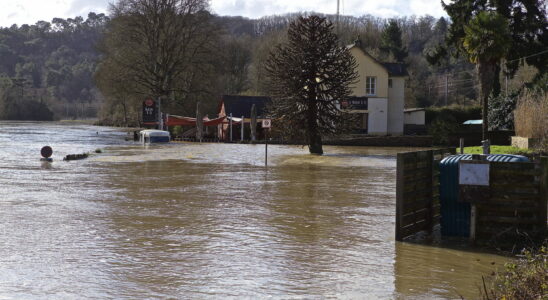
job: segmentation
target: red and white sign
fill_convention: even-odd
[[[271,119],[263,119],[262,122],[262,128],[271,128]]]
[[[150,99],[146,99],[145,101],[145,105],[149,107],[154,105],[154,101],[153,100],[149,98]]]

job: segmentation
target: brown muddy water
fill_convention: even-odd
[[[396,153],[405,149],[356,147],[325,147],[326,156],[310,156],[305,148],[294,146],[269,146],[270,167],[263,167],[264,145],[212,144],[173,144],[147,147],[124,140],[125,134],[112,128],[50,123],[0,122],[0,299],[201,299],[205,298],[380,299],[477,299],[481,275],[487,275],[507,260],[503,257],[456,248],[447,248],[395,242],[394,235]],[[105,151],[82,161],[63,162],[62,157],[67,154],[91,151],[100,148]],[[39,150],[45,144],[54,148],[54,163],[39,162]]]

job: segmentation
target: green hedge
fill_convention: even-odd
[[[450,119],[456,121],[456,123],[461,124],[468,120],[477,120],[482,118],[481,113],[481,106],[468,106],[464,107],[460,106],[448,106],[444,107],[434,107],[426,108],[425,121],[427,126],[437,119],[442,120],[446,119]]]

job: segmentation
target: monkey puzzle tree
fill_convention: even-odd
[[[333,24],[324,18],[318,16],[300,17],[289,26],[287,42],[276,47],[270,54],[265,67],[268,77],[268,88],[273,100],[271,112],[276,121],[277,126],[282,127],[285,134],[289,136],[304,135],[311,154],[323,154],[322,141],[322,135],[333,134],[347,128],[348,121],[352,118],[337,107],[337,103],[346,99],[351,95],[351,85],[355,83],[358,75],[355,70],[357,65],[355,60],[347,48],[338,46],[338,38],[333,32]]]
[[[482,131],[483,139],[487,139],[488,125],[488,99],[493,87],[496,72],[495,71],[501,59],[505,57],[511,42],[507,19],[503,17],[495,12],[484,11],[477,14],[464,28],[465,33],[462,44],[470,61],[476,64],[478,74],[480,82],[480,95],[482,102],[482,116],[483,120]]]

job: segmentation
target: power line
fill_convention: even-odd
[[[548,49],[528,56],[526,56],[512,60],[506,62],[508,63],[523,59],[532,57],[540,55],[546,53],[548,53]]]

